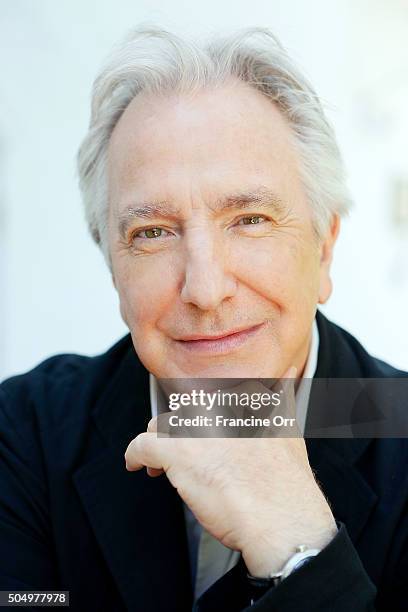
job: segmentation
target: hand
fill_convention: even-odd
[[[312,548],[323,548],[336,534],[336,524],[326,499],[316,483],[309,463],[303,438],[174,438],[157,436],[157,418],[150,420],[148,431],[137,436],[129,445],[125,454],[126,468],[131,471],[139,470],[146,466],[150,476],[158,476],[164,471],[171,483],[205,529],[227,547],[241,552],[249,572],[255,576],[264,576],[280,570],[300,543]],[[293,383],[290,369],[284,376],[287,380],[285,398],[294,405]]]

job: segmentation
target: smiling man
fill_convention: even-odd
[[[335,137],[316,94],[269,31],[252,30],[201,46],[159,29],[135,30],[113,54],[95,82],[90,127],[78,154],[80,184],[91,234],[102,250],[120,300],[120,312],[131,333],[101,356],[58,355],[49,359],[30,372],[5,381],[0,388],[0,588],[4,590],[67,590],[72,609],[167,611],[288,611],[403,610],[407,604],[407,446],[405,438],[306,439],[313,399],[307,384],[312,379],[404,378],[408,375],[370,356],[352,336],[326,319],[317,309],[331,294],[330,266],[342,216],[349,210],[349,199]],[[170,438],[157,436],[164,380],[198,379],[246,379],[259,392],[259,379],[281,379],[293,400],[302,437]]]
[[[273,377],[281,375],[293,364],[301,373],[306,361],[317,302],[325,302],[330,293],[329,266],[339,223],[336,215],[320,241],[316,237],[312,211],[300,177],[300,161],[288,122],[275,105],[263,94],[234,76],[219,84],[189,95],[141,93],[130,102],[113,131],[109,146],[109,244],[113,279],[119,294],[122,315],[130,329],[137,354],[147,369],[158,377],[215,376]]]

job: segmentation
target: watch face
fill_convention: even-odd
[[[291,573],[297,570],[304,565],[311,561],[312,559],[315,555],[309,555],[311,556],[302,559],[294,566]]]

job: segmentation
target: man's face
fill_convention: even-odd
[[[313,232],[311,211],[299,178],[299,164],[287,123],[277,108],[260,93],[238,82],[233,81],[221,88],[189,96],[153,98],[143,95],[136,97],[123,114],[112,135],[109,147],[109,236],[114,282],[119,294],[121,313],[130,330],[136,352],[147,369],[159,378],[198,377],[280,377],[291,364],[301,373],[308,353],[312,323],[318,301],[325,301],[330,293],[329,267],[335,230],[329,231],[327,239],[319,244]]]

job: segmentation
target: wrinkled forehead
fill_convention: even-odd
[[[262,189],[269,190],[283,201],[298,189],[298,161],[290,127],[278,108],[261,93],[244,84],[234,82],[228,85],[190,95],[154,96],[140,93],[124,111],[111,136],[108,151],[109,200],[116,210],[122,211],[136,201],[186,201],[195,195],[210,205],[217,199],[227,197],[231,193],[245,193]]]

